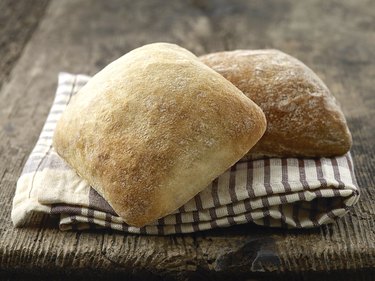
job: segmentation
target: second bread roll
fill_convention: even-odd
[[[262,108],[266,116],[267,122],[267,129],[264,135],[254,148],[247,154],[245,158],[259,158],[264,156],[287,157],[313,157],[342,155],[350,149],[352,143],[352,139],[343,114],[335,99],[326,86],[312,70],[298,60],[278,50],[237,50],[210,54],[200,57],[201,61],[225,77]]]

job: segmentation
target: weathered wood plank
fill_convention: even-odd
[[[375,125],[372,121],[375,111],[375,98],[372,92],[375,55],[373,51],[375,14],[374,3],[368,0],[322,1],[223,1],[219,0],[195,1],[152,1],[79,1],[51,1],[43,20],[27,45],[13,70],[9,82],[5,83],[0,93],[0,111],[0,179],[2,208],[0,212],[0,269],[12,274],[32,273],[39,275],[51,273],[92,276],[107,276],[118,273],[137,279],[228,279],[254,278],[266,280],[277,272],[289,280],[310,280],[328,270],[339,276],[349,277],[354,271],[359,280],[366,280],[375,266],[375,181],[375,153],[374,149]],[[193,234],[162,237],[126,235],[109,231],[99,232],[61,232],[56,229],[56,221],[47,217],[39,227],[25,229],[13,229],[10,222],[10,209],[16,181],[25,160],[37,138],[52,102],[58,70],[92,74],[114,59],[136,47],[154,41],[175,42],[198,54],[225,49],[248,48],[278,48],[301,59],[321,76],[343,105],[354,139],[353,154],[359,183],[362,188],[362,198],[351,214],[335,224],[312,230],[294,231],[266,228],[248,225]]]
[[[0,0],[0,48],[1,52],[0,61],[0,90],[3,83],[8,77],[12,68],[21,54],[24,47],[33,33],[48,4],[49,0],[26,1],[24,0],[17,1],[7,0]]]

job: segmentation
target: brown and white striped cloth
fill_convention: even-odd
[[[354,174],[352,160],[349,153],[341,157],[312,159],[282,158],[273,158],[258,160],[240,161],[216,179],[204,190],[172,214],[158,220],[151,224],[141,228],[132,227],[124,223],[103,198],[70,168],[53,150],[52,139],[56,123],[72,96],[89,80],[89,76],[61,73],[55,99],[38,141],[27,161],[18,182],[13,203],[12,218],[14,225],[18,227],[34,223],[41,218],[43,213],[59,216],[61,230],[96,228],[108,228],[133,233],[164,235],[178,233],[186,233],[250,222],[273,227],[308,228],[330,223],[346,214],[359,198],[359,192]]]

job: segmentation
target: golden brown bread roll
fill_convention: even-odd
[[[232,84],[217,73],[199,61],[196,56],[184,49],[175,45],[163,43],[155,43],[134,50],[110,64],[97,74],[74,96],[64,112],[56,127],[54,138],[54,146],[58,154],[63,158],[104,197],[117,213],[127,224],[140,227],[168,214],[181,206],[203,189],[215,178],[241,158],[263,135],[266,125],[265,117],[261,109]]]
[[[350,149],[352,143],[352,139],[343,114],[335,99],[326,86],[312,70],[298,60],[278,50],[239,50],[215,53],[201,56],[200,60],[225,77],[262,108],[266,116],[267,122],[267,129],[263,137],[246,156],[246,158],[258,158],[262,156],[272,156],[281,157],[302,156],[309,157],[342,155]]]

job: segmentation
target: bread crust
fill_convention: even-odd
[[[234,86],[220,75],[202,63],[191,53],[176,45],[164,43],[154,43],[134,50],[110,64],[92,78],[71,101],[64,112],[56,127],[53,144],[58,154],[63,158],[104,197],[120,217],[130,225],[140,227],[150,223],[174,211],[202,190],[216,177],[240,159],[262,136],[266,127],[265,117],[261,109]]]
[[[352,138],[344,116],[336,100],[324,83],[315,73],[300,61],[280,51],[272,50],[240,50],[208,54],[200,57],[200,60],[222,75],[236,86],[247,96],[260,106],[266,115],[267,123],[267,130],[259,142],[250,151],[245,158],[259,158],[264,156],[273,157],[316,157],[341,155],[349,151],[352,144]]]

